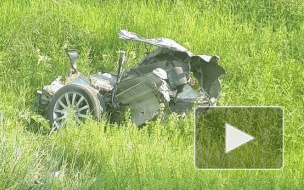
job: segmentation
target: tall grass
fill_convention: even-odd
[[[221,1],[189,1],[185,2],[178,0],[165,1],[73,0],[51,0],[23,1],[1,0],[0,5],[0,111],[5,114],[4,123],[0,127],[0,189],[28,189],[32,188],[57,189],[94,189],[167,189],[171,188],[198,189],[236,189],[304,189],[303,115],[304,73],[303,56],[304,42],[303,4],[300,0],[284,1]],[[147,51],[145,45],[119,40],[116,33],[121,29],[127,29],[146,37],[167,37],[175,40],[197,54],[218,54],[221,58],[221,65],[227,70],[219,105],[240,106],[281,106],[285,108],[285,167],[279,171],[195,171],[193,163],[193,117],[191,112],[184,117],[171,116],[167,121],[157,120],[149,123],[140,131],[129,122],[119,126],[112,126],[104,121],[100,123],[91,122],[76,128],[70,126],[51,135],[45,135],[45,129],[28,130],[36,127],[31,121],[31,117],[39,117],[30,111],[36,90],[49,83],[58,75],[65,75],[69,63],[63,48],[75,48],[79,50],[79,70],[86,75],[100,70],[116,72],[118,56],[117,50],[124,49],[130,55],[127,67],[130,68],[137,64]],[[58,171],[65,174],[57,179],[52,173]]]

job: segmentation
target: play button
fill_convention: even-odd
[[[227,123],[225,123],[225,129],[226,133],[225,138],[225,148],[226,146],[225,152],[227,153],[244,144],[254,139],[255,138],[251,136],[236,128]]]
[[[195,109],[194,132],[194,164],[196,169],[204,170],[223,169],[282,169],[284,161],[284,150],[283,137],[284,131],[283,127],[284,119],[284,110],[280,107],[269,107],[263,106],[243,107],[229,107],[213,106],[207,107],[200,106]]]

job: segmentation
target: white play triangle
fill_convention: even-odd
[[[254,139],[255,138],[251,136],[236,128],[227,123],[225,123],[225,129],[226,133],[225,138],[225,152],[227,153],[244,144]]]

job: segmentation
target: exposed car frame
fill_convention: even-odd
[[[130,113],[133,121],[138,126],[155,117],[159,112],[160,108],[164,109],[166,115],[173,112],[181,113],[191,110],[192,106],[196,102],[200,105],[206,106],[215,105],[221,89],[219,78],[225,74],[225,70],[219,65],[219,56],[195,55],[185,48],[173,40],[166,38],[160,38],[146,39],[126,30],[121,30],[118,37],[125,40],[134,40],[159,47],[156,50],[146,55],[137,66],[125,72],[123,68],[125,60],[125,52],[120,50],[119,66],[116,74],[103,72],[87,76],[83,76],[77,69],[77,50],[66,50],[70,60],[70,73],[64,82],[61,82],[61,77],[56,78],[50,85],[45,85],[41,91],[37,91],[38,96],[34,105],[35,110],[39,110],[46,115],[50,122],[51,127],[56,129],[60,127],[71,114],[78,123],[92,114],[98,121],[105,112],[109,112],[110,120],[118,123],[124,115],[125,110],[130,108]],[[200,87],[200,91],[193,89],[192,86],[191,71],[198,82]]]

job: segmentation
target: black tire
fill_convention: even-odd
[[[77,123],[81,123],[90,114],[99,121],[102,115],[105,110],[104,102],[103,102],[100,94],[89,86],[78,84],[70,84],[61,88],[54,94],[50,103],[48,107],[48,111],[47,116],[49,120],[52,129],[58,129],[66,119],[69,115],[69,110],[73,112],[73,117]]]

